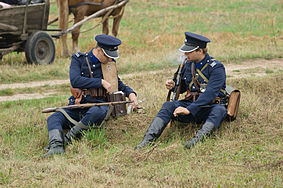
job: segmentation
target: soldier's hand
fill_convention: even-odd
[[[112,87],[110,83],[105,80],[102,79],[102,85],[106,90],[109,95],[112,91]]]
[[[130,101],[133,101],[133,103],[131,103],[131,104],[133,108],[132,107],[133,110],[137,109],[138,104],[137,95],[136,97],[135,93],[130,93],[129,98]]]
[[[174,117],[177,117],[179,115],[189,115],[190,113],[190,112],[187,108],[181,107],[179,107],[175,109],[174,114],[173,112]]]
[[[175,85],[175,82],[171,79],[172,80],[167,80],[166,83],[166,88],[169,90],[173,89]]]

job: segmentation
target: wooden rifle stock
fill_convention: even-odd
[[[42,113],[46,113],[55,112],[59,110],[60,109],[76,109],[85,108],[89,108],[93,106],[99,106],[112,105],[125,104],[134,102],[132,101],[115,101],[117,102],[112,102],[98,103],[94,103],[78,104],[72,105],[60,107],[48,108],[47,108],[43,110],[42,109]]]

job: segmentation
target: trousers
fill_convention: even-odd
[[[194,116],[192,114],[186,115],[179,115],[176,117],[174,117],[173,113],[176,108],[181,107],[185,107],[189,106],[192,102],[192,101],[185,100],[182,100],[178,101],[168,101],[163,104],[162,107],[158,113],[156,117],[158,117],[164,120],[165,124],[169,123],[170,119],[175,120],[186,123],[194,123],[192,122],[198,123],[209,122],[214,124],[217,129],[221,123],[227,115],[227,111],[226,107],[220,104],[214,104],[208,105],[204,107]]]
[[[108,106],[94,106],[88,109],[64,109],[72,119],[73,119],[84,124],[84,125],[92,127],[94,124],[98,125],[103,121],[106,116],[108,110]],[[72,128],[74,125],[65,117],[63,113],[62,113],[58,111],[49,116],[47,120],[47,125],[48,131],[50,131],[54,129],[58,129],[61,131]]]

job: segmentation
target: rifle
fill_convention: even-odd
[[[47,113],[59,111],[61,109],[76,109],[85,108],[89,108],[93,106],[98,106],[113,105],[124,104],[131,103],[134,101],[115,101],[117,102],[112,102],[98,103],[94,103],[78,104],[72,105],[60,107],[48,108],[47,108],[43,110],[42,109],[42,113]]]
[[[173,101],[174,101],[178,100],[180,93],[181,83],[182,75],[183,77],[182,73],[184,65],[187,59],[186,57],[184,60],[179,66],[176,72],[175,72],[173,80],[175,81],[175,84],[172,98],[171,99]],[[169,90],[167,97],[167,101],[170,101],[170,95],[171,97],[172,90]]]
[[[175,82],[175,84],[172,98],[171,99],[173,101],[174,101],[178,100],[180,93],[181,84],[181,80],[183,75],[182,74],[184,65],[187,59],[186,57],[184,60],[179,66],[177,70],[174,75],[173,79]],[[172,124],[172,119],[171,119],[165,128],[160,137],[161,137],[166,134],[166,133],[168,130],[168,128],[170,128]],[[167,101],[170,101],[170,95],[171,97],[172,90],[169,90],[168,93],[167,97]]]

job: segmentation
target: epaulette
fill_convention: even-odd
[[[88,54],[86,53],[77,52],[75,55],[76,57],[85,56]]]
[[[208,64],[212,67],[213,67],[217,64],[216,59],[212,58],[213,59],[210,59]]]

